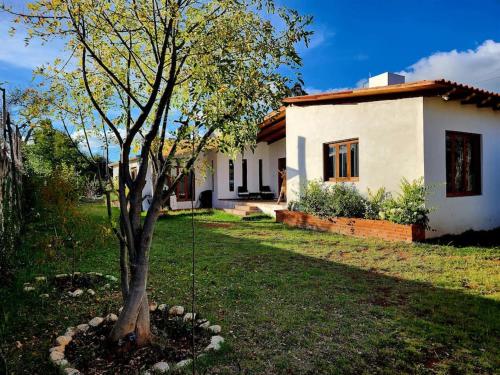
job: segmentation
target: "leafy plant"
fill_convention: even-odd
[[[391,198],[391,194],[383,187],[374,192],[368,188],[367,191],[367,197],[365,201],[365,218],[368,219],[375,220],[380,219],[380,214],[382,211],[385,201]]]
[[[429,214],[432,210],[425,205],[426,198],[430,191],[430,188],[425,186],[422,178],[410,182],[405,178],[403,178],[400,187],[401,191],[396,197],[388,199],[383,202],[380,218],[399,224],[420,224],[429,229],[428,221],[429,223]]]
[[[365,199],[353,185],[341,184],[336,184],[332,186],[325,185],[318,181],[311,181],[303,190],[300,196],[299,201],[296,205],[301,210],[307,213],[313,214],[324,218],[328,218],[340,216],[345,217],[363,217],[365,212]]]

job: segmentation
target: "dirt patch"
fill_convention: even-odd
[[[132,334],[117,344],[111,344],[106,340],[114,324],[106,322],[95,328],[91,328],[86,332],[75,335],[72,341],[66,348],[65,352],[66,358],[72,366],[85,374],[93,375],[102,374],[122,374],[127,375],[138,374],[150,369],[156,363],[162,361],[173,363],[192,357],[192,338],[191,323],[185,323],[181,317],[170,318],[159,310],[151,314],[151,327],[154,339],[152,344],[145,347],[137,348],[134,343],[134,338]],[[211,333],[200,327],[195,327],[195,345],[196,353],[200,353],[210,342]]]
[[[209,222],[203,222],[205,223],[200,223],[200,226],[207,228],[228,228],[233,227],[236,225],[233,223],[227,223]]]
[[[85,274],[80,274],[76,275],[49,279],[49,285],[55,288],[58,292],[65,293],[63,292],[73,291],[77,289],[97,289],[110,282],[104,276]]]

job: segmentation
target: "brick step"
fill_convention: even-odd
[[[252,212],[260,212],[260,210],[257,206],[247,205],[236,205],[234,208],[234,209],[243,211]]]
[[[240,210],[234,209],[229,209],[227,208],[223,211],[234,215],[235,215],[243,217],[251,215],[254,212]]]

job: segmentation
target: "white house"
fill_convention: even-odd
[[[500,227],[500,95],[450,81],[438,80],[404,83],[404,77],[388,72],[370,79],[368,88],[322,94],[293,97],[284,100],[284,106],[261,124],[256,150],[239,156],[233,160],[229,156],[213,151],[204,154],[197,163],[194,202],[203,190],[212,190],[214,208],[231,208],[238,204],[237,199],[247,200],[248,196],[237,193],[248,192],[252,198],[260,197],[259,192],[270,190],[271,194],[264,194],[265,198],[277,197],[280,184],[278,170],[287,168],[287,201],[296,199],[302,186],[309,180],[319,179],[332,184],[340,182],[352,183],[362,192],[383,187],[392,192],[397,192],[402,178],[413,179],[423,177],[426,185],[432,186],[433,192],[426,203],[435,209],[430,218],[431,232],[426,233],[428,237],[451,233],[460,233],[469,229],[479,230]],[[171,208],[187,208],[191,206],[191,198],[185,194],[186,183],[171,201]],[[261,205],[261,209],[271,211],[278,207]]]

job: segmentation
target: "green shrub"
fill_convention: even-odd
[[[409,182],[407,179],[403,178],[400,185],[401,191],[396,197],[388,199],[383,202],[380,218],[399,224],[420,224],[429,229],[428,223],[430,221],[428,216],[431,210],[425,206],[425,201],[430,189],[424,185],[422,178]]]
[[[365,210],[365,200],[353,185],[341,184],[337,184],[330,186],[323,184],[318,181],[310,181],[301,193],[298,202],[293,202],[288,206],[293,210],[298,210],[324,218],[340,217],[363,217]]]
[[[356,218],[365,218],[374,220],[381,219],[400,224],[419,224],[428,227],[430,209],[424,205],[430,189],[424,185],[423,178],[410,182],[404,177],[401,182],[401,191],[395,198],[382,187],[375,192],[369,190],[366,198],[359,193],[355,186],[342,183],[332,185],[324,184],[319,181],[312,181],[307,184],[299,196],[299,200],[289,202],[288,209],[294,211],[300,211],[323,218],[341,217]]]
[[[382,212],[385,201],[391,198],[391,194],[387,192],[385,188],[381,187],[376,192],[372,192],[370,189],[367,189],[367,197],[365,202],[366,204],[365,214],[365,218],[368,219],[375,220],[380,219],[380,213]]]

